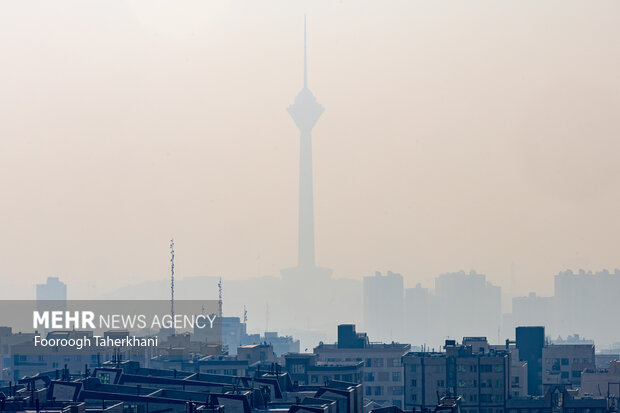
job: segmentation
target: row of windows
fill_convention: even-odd
[[[384,390],[384,386],[365,386],[365,394],[368,396],[380,396],[384,394],[384,392],[388,395],[398,396],[402,396],[404,393],[404,388],[401,386],[388,387]]]
[[[504,373],[504,364],[481,364],[480,367],[480,373]],[[456,369],[457,373],[468,373],[466,372],[475,373],[478,371],[478,365],[468,364],[457,364]],[[426,371],[436,373],[443,373],[445,370],[445,366],[437,365],[432,366],[426,366]],[[414,364],[411,364],[409,369],[411,373],[416,373],[418,370],[418,365]]]
[[[573,370],[575,371],[572,371],[571,377],[577,379],[581,378],[581,371],[579,371]],[[560,373],[561,380],[562,379],[568,379],[569,377],[569,373],[568,371],[564,371]]]
[[[372,372],[368,372],[364,374],[364,382],[374,382],[375,380],[383,382],[390,380],[390,376],[392,382],[401,382],[402,378],[401,372],[397,371],[390,374],[389,372],[380,372],[376,373]]]
[[[555,365],[559,365],[568,366],[570,363],[570,359],[568,358],[546,358],[545,360],[545,364],[551,365],[551,364]],[[591,364],[593,361],[588,358],[572,358],[572,363],[578,363]]]
[[[310,380],[311,384],[316,384],[320,382],[322,383],[327,382],[333,380],[339,381],[354,382],[358,383],[360,378],[358,374],[352,375],[354,374],[336,374],[332,376],[322,375],[324,376],[318,375],[314,375],[314,374],[310,376]]]
[[[401,367],[401,358],[367,358],[365,361],[365,367],[374,367],[378,368],[385,367]]]
[[[445,381],[442,379],[438,380],[437,379],[436,385],[441,388],[445,387]],[[414,388],[418,386],[418,380],[416,379],[412,379],[410,383],[411,383],[411,387],[415,387]]]
[[[240,375],[238,373],[238,369],[206,369],[205,368],[204,373],[211,374],[221,374],[225,375],[234,376]]]

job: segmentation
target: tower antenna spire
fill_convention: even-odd
[[[220,276],[218,283],[218,308],[219,316],[221,319],[223,313],[223,309],[222,292],[222,279]]]
[[[171,256],[170,260],[171,264],[171,313],[172,320],[174,320],[174,260],[175,256],[174,245],[174,240],[173,237],[170,241],[170,252]],[[174,336],[174,331],[173,334]]]
[[[304,14],[304,80],[304,88],[307,88],[307,39],[306,18],[306,14]]]

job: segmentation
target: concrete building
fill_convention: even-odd
[[[512,313],[504,315],[503,330],[505,335],[514,338],[513,335],[517,326],[549,326],[553,324],[554,320],[554,301],[553,297],[544,297],[538,296],[534,293],[530,293],[527,297],[512,297]]]
[[[554,284],[555,292],[555,318],[550,332],[552,336],[573,334],[577,333],[595,340],[599,346],[607,347],[618,339],[615,330],[608,327],[617,324],[617,316],[620,312],[620,301],[617,296],[620,289],[620,270],[616,269],[613,273],[606,270],[596,272],[580,270],[576,273],[569,270],[556,275]]]
[[[579,391],[580,395],[584,396],[588,395],[601,396],[611,396],[620,397],[620,361],[617,360],[610,362],[608,368],[603,369],[599,368],[593,369],[586,369],[582,372],[581,381],[581,387]]]
[[[468,273],[460,272],[443,274],[435,279],[435,299],[439,305],[437,311],[437,318],[434,323],[435,327],[435,337],[462,337],[472,333],[479,336],[496,337],[501,325],[501,289],[487,281],[485,275],[479,274],[474,271]]]
[[[48,277],[45,284],[36,284],[36,300],[49,300],[66,301],[67,297],[67,288],[66,284],[60,281],[58,277]]]
[[[542,353],[545,342],[545,331],[544,327],[536,326],[522,326],[516,328],[516,346],[519,351],[519,360],[527,363],[527,394],[531,396],[543,395],[542,382],[542,367],[543,363],[542,358]]]
[[[305,353],[300,354],[291,353],[284,355],[285,363],[284,369],[290,376],[292,380],[300,385],[315,385],[327,383],[331,381],[343,381],[355,383],[362,383],[364,365],[363,361],[336,362],[324,362],[318,361],[318,355]]]
[[[421,345],[431,338],[431,317],[435,312],[435,301],[431,295],[428,288],[424,288],[418,283],[415,288],[406,288],[405,293],[404,305],[405,311],[405,320],[406,320],[404,332],[405,336],[404,339],[413,345]]]
[[[405,410],[433,409],[443,396],[461,396],[461,410],[465,413],[475,413],[483,411],[503,410],[506,401],[510,395],[510,354],[506,351],[497,351],[489,347],[485,337],[464,339],[464,344],[459,345],[453,340],[446,340],[445,352],[411,352],[403,357],[403,364],[405,388]]]
[[[281,356],[287,353],[300,353],[300,341],[295,339],[291,336],[279,336],[277,332],[265,332],[263,337],[261,337],[261,341],[265,343],[269,344],[273,346],[273,350],[276,356]]]
[[[577,344],[575,345],[548,345],[543,348],[542,353],[542,366],[543,388],[546,389],[556,385],[561,385],[567,388],[579,388],[581,385],[581,374],[586,369],[595,369],[595,346],[592,344]]]
[[[363,311],[364,327],[369,335],[380,341],[390,341],[402,339],[404,307],[404,290],[403,277],[399,274],[388,271],[385,276],[377,271],[374,276],[370,276],[364,277],[363,284],[363,295],[364,293]]]
[[[339,325],[338,330],[338,342],[334,344],[328,344],[320,343],[313,351],[318,357],[319,361],[331,363],[352,362],[363,362],[364,366],[362,383],[365,397],[383,405],[394,405],[402,409],[404,401],[404,385],[401,359],[410,349],[410,344],[390,343],[371,343],[365,333],[357,333],[354,325]]]
[[[250,365],[257,363],[271,363],[276,361],[276,356],[273,349],[273,346],[269,344],[264,343],[262,344],[253,344],[245,345],[238,347],[237,352],[237,356],[239,360],[247,360]]]

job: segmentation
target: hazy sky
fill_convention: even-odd
[[[33,284],[54,275],[70,283],[70,296],[115,289],[115,285],[168,276],[168,240],[176,237],[178,276],[221,275],[226,279],[279,274],[279,270],[296,264],[299,133],[285,110],[302,86],[303,12],[309,16],[309,86],[326,109],[314,130],[315,203],[318,265],[332,267],[336,276],[358,277],[389,269],[403,273],[407,285],[430,285],[438,273],[474,268],[502,287],[509,288],[511,263],[515,264],[518,292],[551,293],[554,273],[567,268],[597,269],[620,267],[620,188],[620,3],[616,1],[402,1],[192,0],[0,1],[0,169],[2,196],[0,207],[0,276],[4,285],[21,287],[20,295],[33,296]]]

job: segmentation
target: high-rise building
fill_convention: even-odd
[[[364,316],[364,326],[369,335],[377,340],[386,341],[401,340],[404,328],[403,320],[404,308],[403,304],[404,296],[403,277],[399,274],[388,271],[386,276],[377,271],[374,276],[370,276],[364,277],[363,284],[364,304],[363,318]]]
[[[528,395],[533,396],[537,396],[542,395],[542,354],[545,343],[545,329],[541,326],[524,326],[516,328],[516,346],[519,351],[520,360],[527,362],[527,367]]]
[[[437,337],[462,337],[472,333],[478,336],[494,337],[498,336],[501,323],[501,289],[486,280],[486,276],[472,271],[468,274],[463,271],[443,274],[435,279],[435,298],[438,304],[438,321],[435,325],[440,329],[435,333]]]
[[[505,402],[510,395],[510,356],[508,351],[498,351],[490,348],[485,337],[471,337],[463,339],[463,344],[459,345],[455,340],[446,340],[445,352],[410,352],[403,357],[403,365],[405,389],[405,411],[415,408],[417,411],[434,408],[442,396],[460,396],[462,401],[461,412],[496,412],[503,411]]]
[[[404,331],[405,335],[404,340],[414,345],[420,345],[427,343],[431,340],[431,317],[436,302],[433,300],[428,288],[424,288],[418,283],[415,288],[409,288],[405,290],[404,308],[405,320],[405,327]]]
[[[394,405],[402,408],[403,404],[404,387],[401,359],[410,349],[410,344],[390,343],[371,343],[365,333],[357,333],[354,325],[341,325],[338,329],[338,342],[334,344],[328,344],[320,343],[313,351],[318,357],[318,361],[335,363],[352,362],[364,362],[362,385],[363,384],[365,397],[384,405]]]
[[[547,327],[553,325],[554,307],[554,297],[544,297],[538,296],[534,293],[530,293],[528,296],[512,298],[512,313],[504,315],[504,335],[512,337],[517,326],[543,326]]]
[[[45,284],[36,284],[36,308],[40,311],[66,311],[67,307],[66,303],[67,295],[67,289],[66,284],[60,281],[58,277],[48,277]],[[42,327],[39,332],[43,333],[46,330]]]
[[[578,333],[586,337],[594,339],[599,346],[608,346],[618,339],[615,330],[608,327],[617,324],[617,315],[620,311],[620,270],[616,269],[613,273],[606,270],[596,272],[580,270],[576,273],[569,270],[556,275],[554,284],[555,292],[555,310],[553,328],[550,336],[563,335],[569,335]]]
[[[66,301],[67,297],[67,288],[66,284],[60,281],[58,277],[48,277],[45,284],[36,284],[36,300],[49,300]]]
[[[543,348],[542,353],[542,364],[543,392],[555,385],[561,385],[570,388],[581,388],[581,374],[586,369],[591,370],[595,370],[595,348],[594,344],[561,344],[557,345],[548,345]]]

